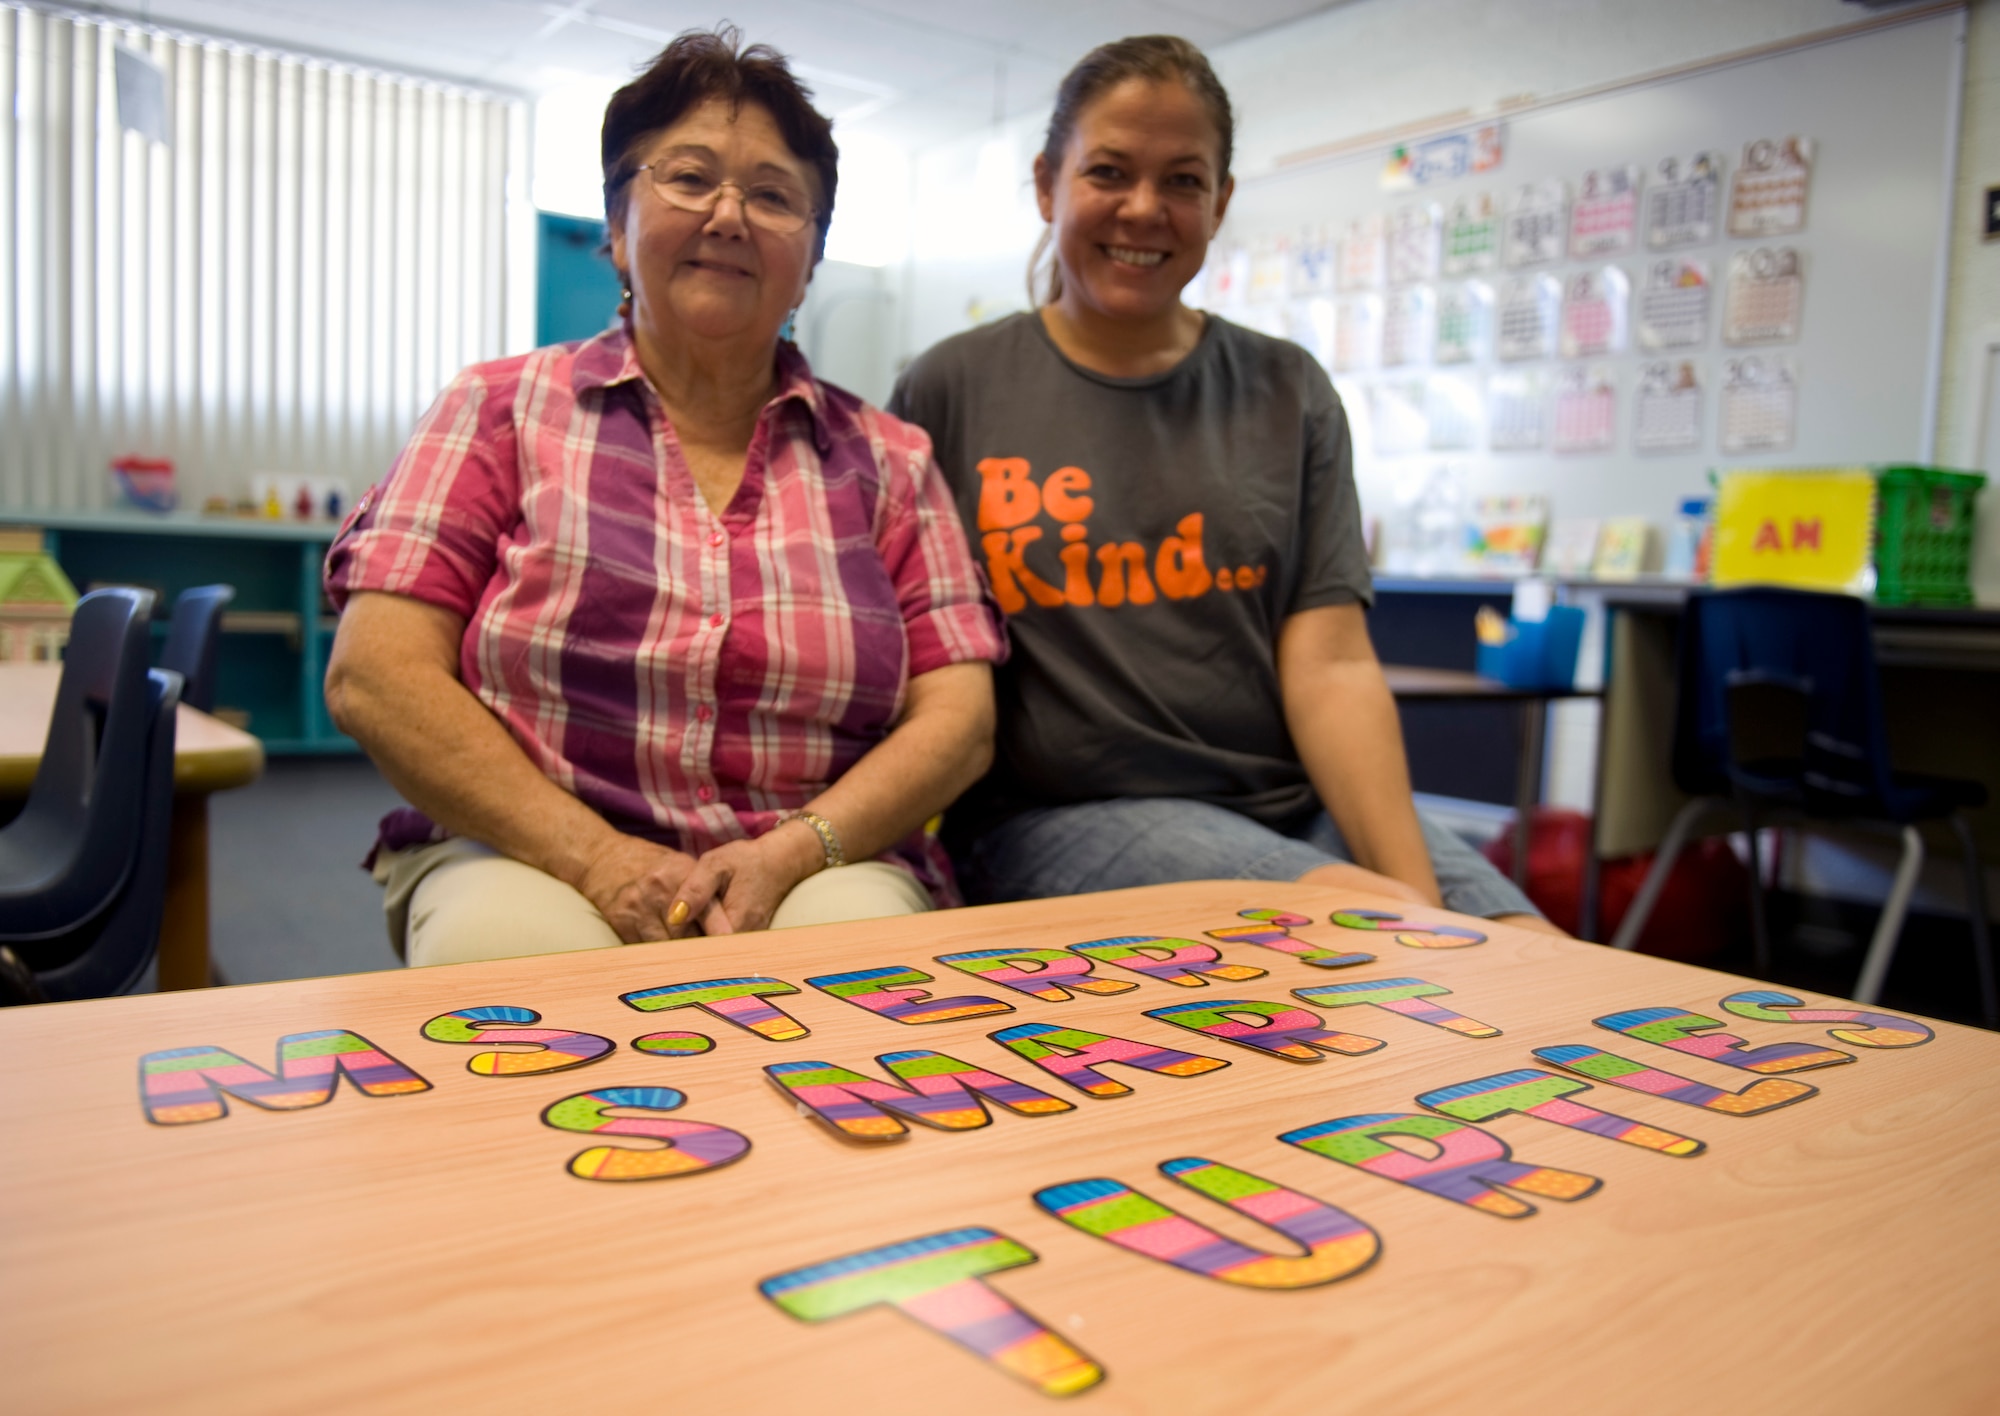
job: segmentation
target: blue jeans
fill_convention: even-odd
[[[1226,808],[1187,799],[1125,798],[1026,811],[979,838],[958,860],[960,881],[971,903],[996,903],[1200,879],[1292,880],[1328,863],[1354,863],[1330,815],[1320,811],[1297,835],[1285,835]],[[1447,910],[1479,917],[1538,912],[1522,892],[1459,836],[1417,814]]]

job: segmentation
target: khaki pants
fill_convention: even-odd
[[[391,944],[412,967],[617,947],[623,942],[588,900],[572,887],[536,869],[467,839],[456,838],[378,856],[373,875],[385,888],[385,910]],[[820,872],[802,882],[780,904],[769,927],[776,929],[921,913],[932,908],[928,895],[907,872],[877,860]]]

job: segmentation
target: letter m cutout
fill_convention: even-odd
[[[365,1095],[378,1097],[426,1091],[432,1084],[358,1034],[338,1029],[290,1034],[278,1040],[276,1075],[228,1051],[208,1044],[148,1053],[140,1059],[141,1101],[150,1123],[172,1125],[218,1120],[229,1112],[225,1094],[266,1110],[297,1110],[330,1102],[341,1074]]]

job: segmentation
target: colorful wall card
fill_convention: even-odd
[[[1774,451],[1790,448],[1796,432],[1797,382],[1792,360],[1783,356],[1749,357],[1728,360],[1724,362],[1720,404],[1720,451],[1727,453]]]
[[[642,1012],[656,1012],[692,1006],[774,1042],[790,1041],[809,1036],[810,1029],[766,1000],[771,997],[798,994],[797,986],[766,976],[746,976],[663,986],[621,995],[621,1001]]]
[[[1524,451],[1540,449],[1546,441],[1547,399],[1543,375],[1532,372],[1496,373],[1490,380],[1488,390],[1488,414],[1489,446],[1493,451]]]
[[[226,1050],[209,1044],[146,1053],[139,1062],[141,1098],[147,1121],[163,1126],[218,1120],[228,1114],[227,1095],[266,1110],[285,1111],[315,1107],[331,1101],[341,1075],[366,1096],[377,1097],[411,1094],[431,1089],[428,1081],[354,1032],[334,1029],[290,1034],[278,1039],[276,1075]]]
[[[1435,925],[1407,920],[1398,914],[1364,909],[1350,909],[1333,912],[1328,921],[1332,924],[1348,929],[1390,933],[1401,946],[1424,949],[1454,949],[1483,944],[1487,938],[1485,934],[1459,926]]]
[[[1073,952],[1168,983],[1191,988],[1205,987],[1205,976],[1237,983],[1263,977],[1268,971],[1250,966],[1220,963],[1220,952],[1212,946],[1188,939],[1151,936],[1122,936],[1069,945]]]
[[[1638,452],[1669,452],[1693,450],[1700,445],[1702,395],[1697,368],[1691,360],[1652,363],[1643,367],[1636,399],[1634,446]]]
[[[964,1228],[871,1249],[777,1275],[758,1284],[760,1294],[783,1311],[804,1322],[828,1321],[885,1304],[1051,1397],[1075,1394],[1103,1380],[1103,1369],[982,1280],[984,1276],[1038,1261],[1035,1252],[989,1228]]]
[[[1380,213],[1355,219],[1347,228],[1341,241],[1337,285],[1342,292],[1373,291],[1383,287],[1386,271],[1386,221]]]
[[[676,1177],[719,1168],[739,1160],[751,1150],[751,1140],[733,1129],[694,1121],[660,1119],[659,1114],[677,1109],[686,1101],[683,1092],[667,1087],[640,1086],[603,1088],[560,1099],[542,1111],[541,1120],[554,1129],[600,1136],[638,1137],[665,1142],[664,1148],[652,1149],[604,1146],[591,1147],[570,1158],[566,1168],[579,1178],[603,1181],[629,1181]],[[613,1114],[622,1111],[653,1113],[641,1116]]]
[[[1726,1033],[1702,1035],[1725,1025],[1722,1021],[1671,1007],[1654,1007],[1626,1011],[1594,1019],[1594,1025],[1690,1055],[1697,1056],[1732,1067],[1763,1074],[1783,1074],[1854,1062],[1853,1054],[1807,1044],[1782,1043],[1752,1048],[1742,1038]]]
[[[1793,233],[1804,229],[1811,174],[1812,140],[1794,135],[1783,140],[1761,139],[1747,143],[1732,184],[1727,233],[1734,237],[1754,238]]]
[[[1214,1002],[1188,1003],[1147,1011],[1146,1016],[1202,1033],[1207,1036],[1299,1062],[1319,1063],[1324,1052],[1359,1056],[1385,1046],[1381,1039],[1324,1029],[1321,1016],[1293,1005],[1252,1000],[1222,1000]]]
[[[1446,275],[1457,275],[1493,269],[1498,264],[1502,235],[1502,218],[1492,193],[1481,192],[1456,199],[1448,209],[1444,230],[1441,268]]]
[[[1639,209],[1640,172],[1635,164],[1587,171],[1581,179],[1571,217],[1569,249],[1573,259],[1620,253],[1633,249]]]
[[[1799,252],[1792,247],[1758,248],[1732,254],[1728,268],[1722,337],[1725,344],[1736,346],[1795,342],[1798,337],[1803,301],[1804,283]]]
[[[1440,270],[1442,210],[1436,203],[1400,209],[1389,218],[1387,238],[1387,281],[1392,286],[1402,286],[1435,279]]]
[[[1697,346],[1706,341],[1710,301],[1710,274],[1705,262],[1681,257],[1655,260],[1648,267],[1639,300],[1638,333],[1639,344],[1650,351]]]
[[[1380,295],[1349,295],[1337,301],[1334,343],[1334,367],[1337,372],[1354,372],[1368,370],[1379,366],[1383,331],[1383,301]]]
[[[1786,993],[1769,990],[1746,990],[1726,996],[1719,1005],[1730,1014],[1760,1021],[1796,1024],[1828,1024],[1831,1037],[1854,1046],[1890,1049],[1916,1046],[1930,1041],[1935,1035],[1933,1029],[1914,1019],[1872,1011],[1805,1004],[1802,999]]]
[[[1510,1114],[1530,1115],[1552,1123],[1676,1157],[1689,1157],[1702,1153],[1706,1143],[1569,1100],[1576,1093],[1593,1089],[1586,1083],[1536,1069],[1523,1069],[1494,1075],[1424,1093],[1415,1098],[1420,1105],[1461,1121],[1482,1122]]]
[[[1439,288],[1437,296],[1436,325],[1433,358],[1438,365],[1474,362],[1484,357],[1492,341],[1494,293],[1490,285],[1481,281],[1467,281]]]
[[[977,976],[984,982],[1006,987],[1048,1003],[1069,1001],[1073,991],[1101,995],[1121,994],[1139,986],[1131,981],[1095,977],[1090,959],[1063,949],[1020,949],[996,948],[941,955],[935,961]]]
[[[1370,1266],[1382,1251],[1379,1237],[1371,1227],[1344,1210],[1278,1184],[1210,1160],[1188,1156],[1163,1162],[1158,1169],[1169,1178],[1274,1230],[1304,1248],[1304,1256],[1271,1255],[1229,1238],[1113,1179],[1091,1179],[1048,1187],[1033,1194],[1035,1204],[1072,1226],[1132,1252],[1220,1282],[1255,1288],[1288,1290],[1322,1285],[1352,1276]]]
[[[1534,1215],[1537,1207],[1501,1189],[1564,1202],[1579,1200],[1599,1190],[1602,1180],[1590,1175],[1512,1161],[1512,1150],[1503,1140],[1479,1127],[1423,1114],[1381,1113],[1343,1117],[1284,1133],[1278,1139],[1324,1157],[1498,1217],[1516,1219]],[[1379,1138],[1386,1136],[1407,1137],[1430,1143],[1435,1155],[1424,1158]]]
[[[1761,1078],[1736,1093],[1641,1064],[1587,1045],[1564,1045],[1533,1049],[1535,1058],[1597,1081],[1726,1115],[1752,1116],[1817,1095],[1816,1086],[1783,1078]]]
[[[1556,375],[1551,446],[1558,453],[1606,452],[1615,445],[1617,416],[1615,376],[1608,365],[1567,366]]]
[[[842,1135],[861,1140],[891,1140],[907,1133],[900,1116],[940,1130],[967,1130],[987,1127],[992,1119],[984,1103],[990,1101],[1022,1115],[1049,1115],[1074,1109],[1074,1104],[977,1066],[930,1050],[914,1050],[880,1055],[876,1061],[903,1085],[884,1082],[820,1060],[789,1062],[765,1066],[766,1074],[785,1094]]]
[[[1435,326],[1435,294],[1429,286],[1413,286],[1398,290],[1386,297],[1383,332],[1381,362],[1385,368],[1424,364],[1430,362]]]
[[[714,1040],[701,1033],[685,1031],[663,1031],[644,1035],[631,1040],[631,1046],[640,1052],[660,1056],[692,1056],[708,1052],[715,1047]]]
[[[1229,1066],[1226,1061],[1083,1030],[1029,1022],[989,1034],[993,1040],[1075,1088],[1101,1098],[1126,1095],[1133,1089],[1095,1069],[1111,1062],[1169,1076],[1190,1077]]]
[[[1562,292],[1562,283],[1550,274],[1510,277],[1500,287],[1497,306],[1496,355],[1503,362],[1550,358],[1555,352]]]
[[[1615,265],[1572,273],[1565,284],[1559,344],[1563,358],[1577,358],[1622,351],[1626,347],[1630,288],[1628,276]]]
[[[1313,945],[1293,937],[1290,930],[1312,924],[1310,917],[1274,909],[1248,909],[1239,912],[1240,917],[1259,922],[1251,925],[1204,931],[1208,936],[1221,942],[1253,944],[1290,955],[1311,966],[1322,968],[1343,968],[1373,962],[1376,956],[1370,953],[1348,952]]]
[[[494,1076],[542,1074],[586,1065],[610,1054],[617,1046],[611,1039],[593,1034],[533,1027],[542,1016],[532,1009],[502,1005],[488,1005],[455,1010],[430,1019],[422,1028],[423,1036],[436,1042],[490,1046],[494,1044],[527,1045],[534,1050],[524,1052],[482,1051],[468,1060],[466,1069],[479,1075]]]
[[[984,996],[933,997],[924,986],[933,982],[932,976],[915,969],[897,965],[807,978],[807,984],[876,1014],[904,1024],[916,1025],[1013,1012],[1011,1004]]]
[[[1720,206],[1720,185],[1725,159],[1720,151],[1702,151],[1687,158],[1667,157],[1656,164],[1646,196],[1647,222],[1647,244],[1653,251],[1706,243],[1714,239]]]
[[[1517,190],[1505,218],[1503,248],[1504,263],[1510,267],[1547,264],[1562,260],[1565,254],[1568,219],[1568,185],[1557,179],[1526,185]]]
[[[1292,989],[1295,996],[1323,1007],[1373,1006],[1468,1037],[1481,1038],[1500,1036],[1502,1030],[1425,1000],[1452,993],[1447,987],[1414,978],[1395,978]]]
[[[1303,297],[1333,294],[1337,290],[1338,242],[1331,230],[1324,226],[1309,226],[1291,243],[1289,289],[1292,296]]]

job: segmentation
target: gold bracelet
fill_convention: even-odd
[[[806,810],[795,810],[785,813],[780,819],[779,825],[795,820],[807,823],[819,837],[823,852],[823,867],[829,869],[843,866],[847,863],[839,837],[831,822],[817,813]]]

